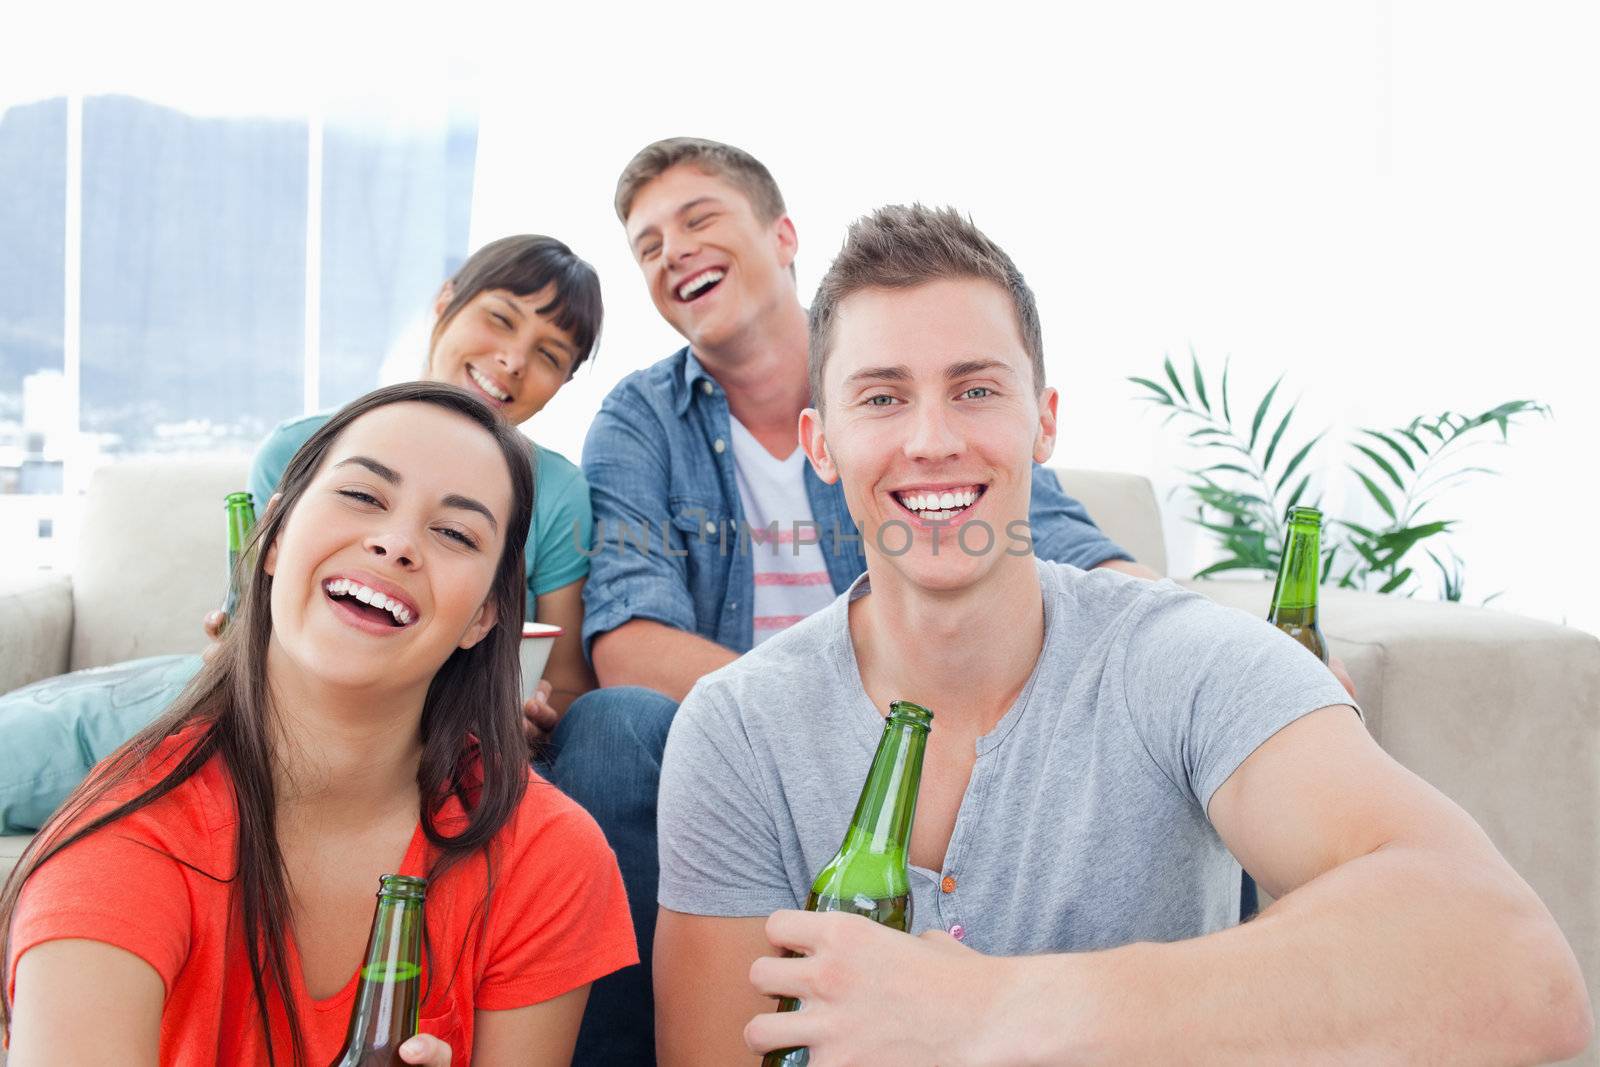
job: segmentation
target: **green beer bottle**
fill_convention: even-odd
[[[1319,543],[1322,518],[1320,511],[1307,507],[1295,507],[1288,514],[1283,553],[1275,590],[1267,620],[1305,647],[1326,664],[1329,658],[1328,647],[1318,622],[1318,595],[1321,560]]]
[[[418,1032],[423,908],[427,882],[422,878],[384,874],[380,880],[378,901],[344,1046],[329,1067],[402,1067],[397,1047]]]
[[[861,915],[907,933],[912,924],[912,901],[909,888],[908,853],[926,744],[933,716],[927,709],[906,701],[892,702],[884,730],[844,841],[836,855],[816,877],[805,906],[811,912],[843,911]],[[774,1050],[765,1056],[762,1067],[802,1067],[810,1062],[807,1048]],[[795,1011],[800,1003],[794,998],[781,998],[778,1011]]]
[[[224,625],[234,617],[239,599],[240,559],[250,532],[256,522],[252,496],[249,492],[239,491],[226,495],[228,550],[227,556],[228,578],[227,594],[221,611],[225,614]]]

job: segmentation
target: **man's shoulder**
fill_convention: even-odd
[[[749,725],[766,720],[792,720],[795,703],[832,695],[842,684],[843,666],[849,658],[848,616],[839,600],[762,643],[730,663],[703,677],[685,699],[680,715],[730,715]]]
[[[620,380],[607,395],[602,405],[602,409],[624,405],[642,405],[654,407],[669,405],[683,383],[689,348],[685,346],[663,359],[647,367],[631,372]]]
[[[1209,625],[1220,625],[1237,613],[1169,579],[1148,580],[1108,568],[1080,569],[1070,565],[1039,559],[1038,566],[1044,594],[1052,603],[1053,615],[1067,624],[1061,628],[1070,644],[1086,645],[1096,640],[1128,634],[1139,628],[1154,625],[1167,629],[1202,630]]]
[[[1097,567],[1085,570],[1072,565],[1038,558],[1037,564],[1044,595],[1069,605],[1074,614],[1085,614],[1100,620],[1130,612],[1144,612],[1160,604],[1203,598],[1168,579],[1152,580],[1135,576],[1111,568]]]
[[[1055,598],[1055,617],[1068,621],[1059,631],[1063,642],[1084,647],[1099,646],[1107,656],[1119,648],[1129,666],[1156,666],[1179,660],[1206,665],[1205,670],[1227,670],[1237,666],[1217,650],[1230,649],[1229,655],[1252,655],[1256,649],[1277,650],[1278,642],[1274,629],[1259,616],[1217,602],[1170,579],[1151,581],[1105,568],[1082,571],[1069,566],[1041,561],[1041,579],[1047,595]]]

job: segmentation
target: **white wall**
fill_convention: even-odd
[[[1030,4],[810,3],[781,7],[719,1],[689,4],[487,5],[452,10],[291,3],[242,18],[197,3],[6,15],[7,27],[53,18],[0,41],[0,101],[61,91],[134,91],[192,106],[294,110],[367,94],[414,99],[474,84],[483,102],[473,241],[531,229],[561,236],[600,268],[609,310],[600,358],[531,425],[537,438],[576,457],[587,418],[615,380],[677,348],[677,338],[654,316],[608,204],[617,172],[636,148],[658,137],[695,133],[751,149],[778,176],[801,234],[800,287],[811,291],[851,218],[881,203],[917,199],[960,206],[1014,255],[1041,298],[1051,378],[1066,394],[1058,463],[1146,472],[1164,493],[1192,463],[1124,381],[1194,347],[1209,362],[1231,353],[1239,395],[1257,395],[1280,372],[1304,398],[1302,427],[1381,425],[1442,408],[1471,412],[1515,396],[1551,402],[1556,420],[1524,427],[1499,459],[1506,476],[1454,498],[1440,514],[1464,520],[1454,545],[1467,562],[1468,600],[1507,589],[1496,605],[1600,631],[1600,592],[1581,524],[1593,507],[1600,321],[1600,63],[1600,9],[1591,3],[1124,3]],[[1186,574],[1209,559],[1209,546],[1169,508],[1171,569]]]
[[[1172,4],[1070,6],[1045,25],[1010,4],[954,7],[913,21],[863,6],[795,9],[789,19],[663,10],[643,16],[551,28],[588,44],[547,50],[528,71],[493,70],[485,97],[473,231],[478,241],[518,229],[555,232],[598,265],[609,314],[600,358],[531,425],[540,441],[576,453],[588,415],[616,378],[668,354],[679,342],[654,315],[608,204],[617,172],[636,148],[657,137],[695,133],[751,149],[778,177],[801,235],[800,288],[811,291],[853,216],[887,201],[957,204],[1013,254],[1041,299],[1050,376],[1065,395],[1059,463],[1148,473],[1164,494],[1193,463],[1123,379],[1157,373],[1163,353],[1232,359],[1235,395],[1257,397],[1281,371],[1304,397],[1298,428],[1380,426],[1447,408],[1472,413],[1505,399],[1528,396],[1553,404],[1556,419],[1514,431],[1512,447],[1492,457],[1506,476],[1470,486],[1438,513],[1460,519],[1469,603],[1506,589],[1496,605],[1600,631],[1600,592],[1577,516],[1593,514],[1600,249],[1600,63],[1600,15],[1593,6]],[[1211,546],[1171,508],[1167,531],[1174,574],[1208,563]],[[1340,455],[1322,452],[1336,475]]]

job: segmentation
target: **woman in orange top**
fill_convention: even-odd
[[[590,817],[528,769],[516,678],[524,589],[522,554],[533,502],[526,443],[473,396],[448,385],[412,382],[376,391],[342,409],[298,451],[258,526],[240,611],[216,654],[171,711],[104,762],[38,836],[0,898],[10,1064],[327,1064],[342,1044],[381,873],[428,876],[421,1035],[401,1048],[406,1063],[569,1064],[590,981],[637,960],[616,860]]]

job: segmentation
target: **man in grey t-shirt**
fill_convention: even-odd
[[[663,1066],[742,1062],[768,1048],[810,1046],[814,1062],[895,1065],[1049,1062],[1524,1062],[1575,1055],[1592,1029],[1582,975],[1547,911],[1464,813],[1381,753],[1325,667],[1269,626],[1174,586],[1040,562],[1009,538],[1028,511],[1029,470],[1053,449],[1057,395],[1045,387],[1033,296],[1007,256],[955,213],[890,207],[856,223],[811,307],[812,397],[800,437],[820,477],[841,482],[867,551],[868,573],[828,608],[700,682],[681,705],[666,749],[659,806],[661,873],[656,947],[657,1047]],[[891,699],[910,699],[935,711],[910,849],[915,938],[849,915],[793,912],[843,836]],[[1254,921],[1235,925],[1240,872],[1236,856],[1278,901]],[[769,996],[798,996],[802,1011],[776,1014]]]

